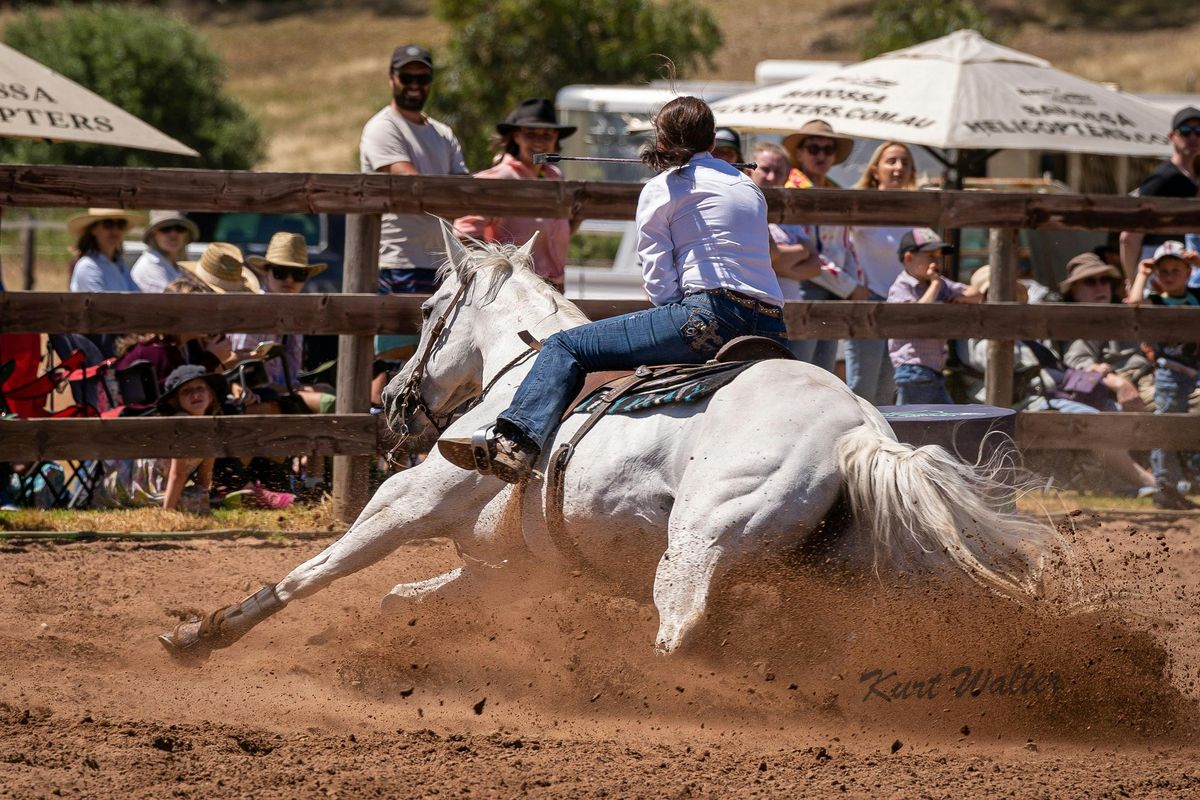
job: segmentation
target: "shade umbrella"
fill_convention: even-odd
[[[81,142],[125,147],[198,157],[197,151],[168,136],[89,90],[14,49],[0,43],[0,136]]]
[[[825,119],[840,133],[871,139],[900,141],[945,150],[1032,149],[1100,154],[1161,157],[1168,155],[1171,112],[1131,95],[1056,69],[1045,60],[991,42],[974,30],[961,30],[944,37],[821,74],[732,96],[713,104],[717,125],[752,131],[791,133],[813,118]]]

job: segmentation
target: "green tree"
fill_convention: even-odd
[[[722,41],[714,17],[695,0],[436,0],[435,13],[452,28],[447,58],[436,60],[438,81],[431,97],[431,112],[451,125],[463,145],[469,166],[480,168],[490,162],[485,142],[496,124],[525,97],[553,97],[561,86],[572,83],[628,83],[648,81],[660,76],[664,55],[672,61],[680,76],[700,64],[712,65],[712,57]]]
[[[880,0],[874,6],[870,25],[863,39],[862,55],[864,59],[940,37],[961,29],[974,29],[990,39],[998,39],[998,31],[987,16],[970,0]]]
[[[205,39],[182,21],[155,10],[102,4],[82,6],[61,6],[54,15],[29,10],[5,29],[5,43],[82,85],[158,129],[200,152],[200,159],[110,146],[0,138],[0,160],[11,162],[125,166],[180,166],[245,170],[260,160],[264,153],[263,136],[258,121],[223,89],[224,67]]]

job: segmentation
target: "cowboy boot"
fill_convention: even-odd
[[[438,450],[447,461],[463,469],[475,470],[482,474],[492,475],[508,483],[519,483],[539,475],[533,468],[539,454],[537,448],[528,442],[520,442],[517,437],[497,432],[494,425],[477,430],[470,438],[442,437],[438,442]]]
[[[274,585],[267,585],[238,604],[224,607],[213,612],[201,620],[193,620],[179,624],[173,631],[159,635],[158,639],[173,657],[186,660],[207,658],[211,650],[230,646],[256,625],[283,608],[285,604],[276,595]]]

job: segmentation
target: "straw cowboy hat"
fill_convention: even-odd
[[[1095,254],[1090,252],[1086,252],[1078,255],[1069,260],[1067,264],[1068,275],[1059,285],[1059,291],[1064,297],[1068,294],[1072,284],[1091,277],[1098,276],[1106,277],[1115,282],[1120,282],[1124,280],[1122,273],[1114,267],[1108,264]]]
[[[249,292],[256,293],[260,291],[260,284],[257,277],[245,265],[241,251],[234,245],[222,242],[214,242],[209,244],[198,261],[181,261],[178,266],[190,273],[218,293],[235,292]]]
[[[833,164],[838,164],[846,160],[849,156],[853,148],[853,138],[835,133],[832,127],[825,120],[815,119],[807,122],[795,133],[791,134],[783,139],[782,146],[788,153],[794,165],[798,162],[798,151],[806,139],[813,137],[827,138],[834,141],[836,149]]]
[[[160,210],[155,210],[150,212],[149,222],[143,234],[142,241],[148,245],[152,245],[152,235],[164,227],[177,226],[183,227],[186,231],[188,236],[188,243],[196,241],[199,237],[199,231],[195,223],[184,217],[178,211]]]
[[[990,265],[983,265],[975,270],[970,279],[969,285],[981,294],[986,295],[990,287],[991,281],[991,272]],[[1023,284],[1017,281],[1015,285],[1015,301],[1021,303],[1028,302],[1029,295],[1027,287]]]
[[[558,132],[559,141],[567,138],[577,131],[577,126],[558,125],[555,107],[551,100],[543,98],[531,98],[525,100],[507,116],[503,122],[497,124],[496,129],[500,135],[505,135],[521,128],[533,128],[552,129]]]
[[[98,222],[109,219],[124,220],[129,227],[145,223],[146,219],[143,215],[130,212],[123,209],[89,208],[87,212],[70,218],[66,223],[68,232],[76,238],[82,235],[89,227]]]
[[[256,269],[264,269],[273,266],[283,266],[308,270],[310,278],[324,271],[327,267],[326,263],[309,264],[307,244],[303,236],[292,232],[276,232],[270,240],[265,256],[248,256],[247,261],[248,265]]]

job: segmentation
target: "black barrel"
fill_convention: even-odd
[[[879,410],[891,426],[899,441],[916,446],[931,444],[941,445],[964,461],[973,464],[989,458],[1000,448],[1011,454],[1016,432],[1016,412],[1012,409],[983,405],[908,405],[904,406],[880,406]]]

